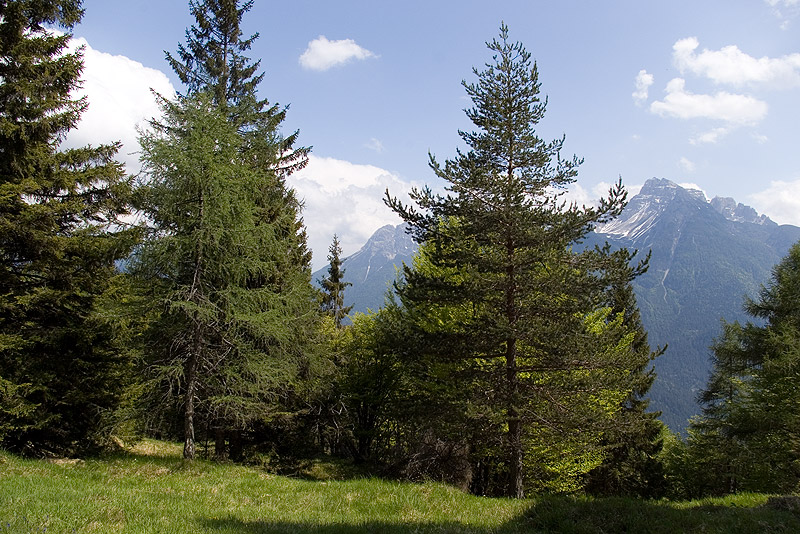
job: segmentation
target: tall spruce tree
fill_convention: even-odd
[[[344,281],[344,269],[342,269],[341,250],[337,235],[334,235],[333,241],[329,249],[329,253],[328,258],[329,262],[328,273],[320,282],[323,291],[322,300],[322,309],[324,313],[328,314],[332,317],[337,328],[341,328],[343,320],[351,310],[353,306],[344,306],[344,291],[347,287],[352,285],[352,283]]]
[[[157,391],[178,392],[184,421],[185,457],[193,458],[197,423],[215,432],[217,455],[222,457],[226,432],[237,443],[241,430],[274,414],[313,366],[315,327],[318,316],[310,275],[310,255],[300,214],[301,204],[285,183],[285,176],[306,164],[308,148],[294,148],[297,132],[285,138],[278,130],[286,111],[257,97],[256,89],[264,74],[256,74],[259,65],[243,55],[257,35],[243,40],[239,22],[253,2],[207,0],[189,4],[197,23],[187,32],[187,45],[179,47],[178,59],[166,56],[188,90],[176,103],[164,102],[165,119],[142,137],[145,171],[144,210],[153,220],[157,231],[141,251],[139,270],[159,290],[166,311],[152,332],[151,371]]]
[[[563,424],[586,425],[603,411],[596,405],[580,416],[569,404],[610,387],[603,377],[624,381],[620,352],[599,346],[599,337],[608,335],[605,318],[610,314],[594,315],[599,285],[591,255],[573,253],[569,245],[584,236],[595,224],[618,214],[624,203],[624,192],[619,184],[597,208],[566,207],[559,197],[564,188],[574,181],[581,160],[560,158],[564,138],[548,142],[539,139],[534,128],[544,116],[546,101],[541,101],[537,67],[521,43],[509,43],[507,26],[501,25],[499,38],[486,43],[494,58],[482,71],[474,69],[477,83],[462,83],[475,106],[466,112],[477,131],[459,133],[469,149],[442,165],[431,156],[431,168],[447,185],[448,195],[436,195],[428,188],[411,192],[416,208],[387,195],[386,203],[408,223],[416,240],[425,245],[429,269],[404,268],[405,282],[398,287],[401,300],[428,336],[426,351],[441,362],[452,362],[450,370],[459,369],[465,390],[478,383],[488,384],[481,409],[489,410],[503,432],[503,457],[500,463],[507,471],[506,495],[517,497],[524,495],[525,451],[536,447],[535,425],[563,437]],[[619,320],[612,320],[610,329],[620,331]]]
[[[47,27],[73,28],[83,14],[80,1],[0,1],[0,173],[0,440],[10,448],[30,447],[72,454],[93,445],[103,429],[103,415],[117,406],[127,364],[114,347],[112,326],[95,313],[97,298],[107,289],[115,273],[115,261],[127,255],[135,239],[134,231],[123,231],[116,218],[126,211],[131,188],[115,158],[119,144],[59,150],[59,144],[76,124],[87,105],[86,99],[73,99],[69,93],[78,87],[83,66],[81,51],[67,52],[70,35],[49,31]]]

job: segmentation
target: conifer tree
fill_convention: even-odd
[[[195,24],[186,31],[186,44],[179,44],[177,57],[165,51],[167,61],[187,88],[187,94],[198,92],[210,92],[216,105],[226,110],[232,121],[251,145],[252,157],[271,170],[278,171],[282,176],[300,169],[307,164],[308,147],[295,147],[299,132],[284,136],[277,130],[285,118],[287,109],[257,96],[257,89],[265,74],[259,72],[260,60],[254,62],[244,55],[258,37],[258,32],[244,39],[240,24],[243,16],[253,5],[253,0],[189,0],[190,13],[195,17]]]
[[[604,436],[603,441],[607,449],[605,462],[588,474],[586,489],[596,494],[615,495],[623,494],[651,497],[657,496],[663,488],[663,471],[658,458],[662,445],[663,424],[657,419],[661,412],[648,412],[649,401],[646,397],[655,378],[652,362],[666,351],[666,346],[651,351],[647,333],[643,326],[632,285],[633,280],[648,270],[649,254],[637,264],[632,264],[635,254],[625,248],[611,252],[608,243],[599,253],[608,260],[608,267],[603,271],[607,285],[604,294],[604,304],[610,307],[613,314],[623,314],[625,326],[635,335],[630,345],[631,355],[630,379],[631,390]]]
[[[112,326],[95,313],[97,301],[116,273],[115,261],[129,254],[136,233],[122,230],[116,218],[126,211],[131,187],[115,157],[119,144],[61,150],[57,148],[70,129],[74,128],[87,104],[85,99],[74,100],[69,93],[79,85],[83,66],[81,52],[66,51],[70,35],[47,30],[53,25],[69,31],[83,15],[80,1],[0,1],[0,203],[0,438],[6,446],[43,448],[70,454],[91,446],[102,433],[103,416],[117,405],[128,365],[114,347]]]
[[[707,387],[700,396],[704,414],[690,424],[689,453],[699,471],[705,463],[714,469],[715,477],[704,477],[695,490],[716,493],[729,493],[743,490],[773,492],[789,491],[797,486],[799,480],[800,444],[800,397],[796,386],[800,376],[800,260],[800,243],[794,245],[773,271],[770,283],[761,289],[758,300],[748,299],[744,308],[757,322],[723,324],[723,335],[712,345],[714,366]]]
[[[352,283],[344,281],[344,274],[345,270],[341,268],[342,264],[341,255],[341,247],[338,240],[338,236],[334,235],[333,242],[330,247],[328,258],[329,262],[328,275],[319,282],[323,291],[322,300],[322,307],[323,311],[332,317],[337,328],[341,328],[343,320],[351,310],[353,306],[344,306],[344,291],[347,287],[352,285]]]
[[[189,5],[197,23],[187,32],[187,44],[179,46],[178,59],[167,53],[168,60],[188,89],[175,103],[163,102],[166,118],[142,137],[145,170],[144,209],[155,223],[157,231],[141,250],[138,272],[157,289],[166,311],[151,332],[150,369],[157,391],[179,392],[184,423],[185,457],[194,457],[195,430],[199,422],[216,433],[217,456],[223,456],[225,432],[237,443],[240,431],[277,413],[283,399],[300,388],[300,376],[312,372],[317,313],[310,277],[310,255],[300,214],[301,205],[293,191],[285,186],[285,176],[306,164],[308,148],[294,148],[297,132],[285,138],[278,130],[286,111],[257,97],[256,89],[264,74],[256,74],[259,65],[243,55],[257,35],[242,40],[241,19],[253,3],[234,0],[191,1]]]
[[[143,184],[144,210],[159,232],[139,249],[133,272],[152,283],[157,305],[165,310],[149,334],[153,341],[149,350],[153,378],[165,389],[180,392],[184,423],[184,457],[194,458],[197,420],[238,430],[275,412],[280,394],[296,386],[300,369],[308,368],[308,350],[314,338],[314,295],[307,269],[284,270],[275,255],[283,253],[283,238],[272,225],[262,223],[260,201],[262,183],[271,177],[241,157],[242,137],[207,93],[198,93],[174,103],[164,102],[164,118],[153,131],[141,137],[143,166],[147,182]]]
[[[624,202],[624,192],[619,184],[596,209],[562,205],[559,194],[574,180],[581,160],[560,158],[564,138],[548,142],[539,138],[534,129],[545,113],[546,101],[541,101],[537,67],[522,44],[508,42],[508,28],[502,24],[499,38],[486,43],[494,58],[482,71],[474,69],[477,83],[462,83],[475,106],[466,112],[477,131],[459,133],[470,149],[441,164],[431,155],[431,168],[447,185],[448,195],[439,195],[426,188],[412,191],[413,208],[387,195],[386,203],[409,224],[416,241],[426,244],[428,270],[404,269],[405,282],[399,286],[400,298],[428,335],[427,352],[469,374],[463,387],[484,381],[490,384],[483,401],[504,429],[502,465],[507,469],[507,496],[523,497],[526,441],[533,424],[557,427],[559,418],[577,419],[568,407],[570,396],[586,390],[570,381],[570,371],[584,371],[584,386],[603,390],[600,384],[587,385],[588,376],[599,377],[600,367],[623,367],[623,363],[607,361],[622,355],[597,349],[595,335],[606,336],[603,316],[587,316],[595,307],[598,283],[590,257],[573,253],[568,246],[585,235],[597,223],[619,214]]]

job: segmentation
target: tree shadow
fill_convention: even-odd
[[[472,534],[560,533],[574,534],[621,533],[663,534],[686,533],[793,533],[800,532],[800,514],[791,511],[770,509],[764,506],[742,507],[716,505],[688,506],[666,501],[649,501],[621,498],[596,499],[563,497],[537,497],[526,511],[510,521],[495,527],[479,527],[456,521],[411,522],[387,519],[352,524],[348,523],[320,524],[303,520],[301,510],[296,521],[245,521],[231,517],[222,519],[199,518],[198,522],[205,530],[234,534],[282,534],[287,533],[338,534],[384,533],[389,534],[463,533]]]

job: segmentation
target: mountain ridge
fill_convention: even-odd
[[[607,242],[614,248],[625,247],[643,254],[652,251],[649,270],[633,282],[643,322],[653,347],[668,345],[666,353],[655,362],[657,378],[650,392],[651,408],[662,411],[662,419],[672,430],[683,431],[690,417],[700,411],[695,398],[705,385],[710,368],[709,347],[720,331],[720,321],[749,320],[742,310],[745,296],[755,296],[761,285],[768,281],[772,268],[800,238],[800,227],[778,224],[751,208],[726,197],[716,197],[709,201],[701,190],[684,188],[666,179],[652,178],[631,200],[618,218],[596,228],[576,248],[601,246]],[[346,293],[346,301],[354,305],[354,311],[376,310],[383,304],[386,291],[395,279],[399,265],[411,262],[417,247],[402,225],[395,227],[388,225],[378,230],[360,251],[344,259],[345,279],[354,284]]]

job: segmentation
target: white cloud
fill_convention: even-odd
[[[769,140],[768,136],[762,134],[756,133],[752,133],[752,137],[756,142],[760,144],[764,144],[768,142]]]
[[[713,95],[701,94],[693,94],[685,89],[685,80],[681,78],[675,78],[666,85],[666,95],[663,101],[654,101],[650,107],[651,112],[664,116],[670,116],[683,119],[690,119],[703,118],[721,120],[731,124],[755,124],[766,116],[768,107],[766,103],[751,96],[733,94],[723,91],[718,92]]]
[[[84,38],[74,38],[69,45],[72,50],[84,45],[84,70],[82,75],[83,87],[74,91],[76,96],[88,96],[89,105],[76,128],[70,131],[63,145],[68,148],[90,144],[95,145],[121,141],[123,145],[118,155],[119,160],[125,163],[130,173],[139,169],[136,126],[153,117],[159,116],[160,112],[151,88],[169,99],[175,97],[175,90],[167,76],[161,71],[146,67],[140,63],[120,55],[116,56],[93,49]]]
[[[310,41],[307,48],[299,58],[299,62],[303,68],[311,70],[324,71],[336,66],[344,64],[353,59],[362,60],[377,57],[374,53],[356,44],[354,40],[349,39],[329,41],[324,35],[317,38],[317,39]]]
[[[628,200],[629,200],[635,196],[642,190],[643,184],[630,184],[632,185],[625,184],[625,188],[628,194],[627,196]]]
[[[587,189],[576,183],[572,184],[566,192],[560,198],[568,203],[574,203],[579,206],[597,206],[601,197],[608,197],[609,190],[615,187],[617,183],[612,183],[601,181],[594,185],[591,189]],[[643,184],[637,184],[631,185],[627,184],[623,184],[627,194],[628,201],[641,190]]]
[[[566,191],[561,191],[560,200],[565,202],[568,204],[574,204],[578,206],[593,206],[597,204],[598,197],[594,196],[586,189],[579,184],[573,182]]]
[[[638,74],[635,81],[635,91],[631,94],[634,100],[637,105],[642,105],[643,102],[647,100],[648,96],[649,88],[654,82],[654,78],[652,74],[647,73],[643,68]]]
[[[733,129],[728,127],[718,127],[700,134],[691,138],[689,142],[693,145],[715,144],[729,133]]]
[[[687,173],[693,173],[696,167],[694,163],[685,157],[681,157],[678,163],[679,168],[683,171]]]
[[[391,195],[406,200],[412,185],[390,172],[375,166],[358,164],[336,159],[311,155],[307,166],[289,177],[287,183],[296,190],[298,197],[304,200],[303,218],[307,228],[310,248],[314,251],[314,270],[324,266],[328,249],[334,233],[338,235],[343,249],[343,255],[347,256],[357,251],[377,229],[387,224],[397,225],[403,221],[383,203],[384,193],[387,188]]]
[[[791,20],[800,14],[800,0],[765,0],[765,3],[771,6],[773,14],[779,19],[781,20],[780,28],[787,31],[791,24]]]
[[[755,58],[743,52],[735,45],[726,46],[717,51],[705,49],[698,54],[699,41],[696,37],[690,37],[676,42],[673,47],[673,58],[681,73],[690,72],[696,75],[706,77],[718,84],[729,84],[738,86],[759,84],[774,87],[800,87],[800,52],[776,58],[763,57]]]
[[[772,220],[780,224],[789,224],[800,226],[800,179],[793,181],[772,181],[767,189],[749,196],[748,202],[759,212],[765,214]]]
[[[369,142],[365,143],[365,147],[378,153],[382,153],[385,149],[381,141],[375,138],[370,138]]]

